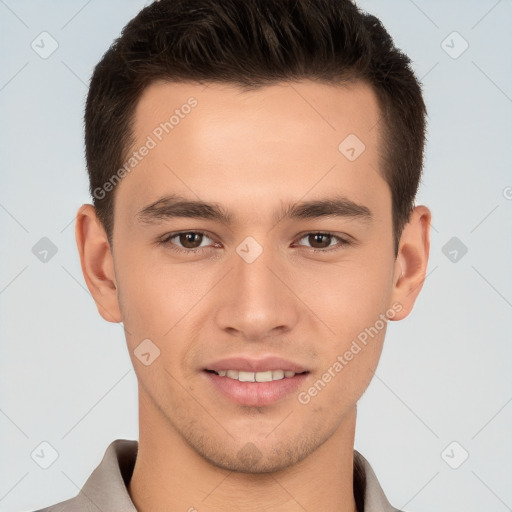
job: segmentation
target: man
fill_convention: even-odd
[[[123,322],[129,351],[139,383],[139,441],[115,440],[77,497],[44,510],[61,511],[312,511],[361,512],[394,511],[367,460],[354,449],[357,402],[373,377],[381,352],[388,320],[401,320],[410,313],[425,277],[429,248],[430,211],[413,203],[421,174],[425,133],[425,106],[408,58],[398,50],[377,18],[363,13],[349,0],[162,0],[146,7],[130,22],[94,70],[85,111],[86,156],[94,205],[82,205],[77,214],[76,236],[84,278],[102,317],[109,322]]]

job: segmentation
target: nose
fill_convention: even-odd
[[[292,271],[283,260],[278,258],[272,250],[266,248],[256,260],[249,262],[235,253],[233,260],[233,267],[223,282],[217,296],[218,304],[216,320],[219,328],[232,335],[255,341],[262,340],[280,334],[285,334],[294,328],[304,307],[297,295],[298,290],[293,290],[292,277]]]

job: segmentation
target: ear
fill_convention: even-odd
[[[409,315],[422,288],[425,279],[430,246],[430,234],[431,212],[426,206],[418,206],[413,209],[408,223],[404,226],[400,240],[398,252],[396,260],[393,285],[392,302],[400,304],[403,308],[391,319],[400,320]]]
[[[115,277],[113,259],[107,236],[102,224],[97,216],[94,206],[90,204],[84,204],[79,209],[76,216],[75,235],[79,253],[82,271],[88,288],[93,297],[100,315],[107,321],[117,323],[123,321],[118,301],[116,281]]]

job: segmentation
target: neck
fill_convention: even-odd
[[[139,400],[139,442],[137,460],[127,489],[138,512],[162,512],[172,510],[180,510],[190,512],[227,512],[273,510],[284,512],[302,512],[306,510],[335,510],[341,512],[357,512],[353,491],[353,450],[356,414],[355,408],[348,413],[333,435],[306,458],[283,470],[269,473],[243,473],[226,470],[216,466],[201,456],[190,446],[161,413],[146,400]]]

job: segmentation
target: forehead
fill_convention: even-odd
[[[201,124],[204,129],[207,123],[229,122],[250,129],[249,123],[264,122],[279,122],[273,126],[276,130],[283,126],[292,125],[296,130],[309,125],[323,133],[337,132],[338,137],[348,128],[359,130],[361,137],[378,122],[380,113],[377,98],[371,86],[361,81],[333,85],[306,80],[299,82],[286,82],[246,90],[234,84],[185,82],[171,82],[157,81],[146,87],[138,101],[134,117],[134,126],[136,134],[149,133],[159,124],[170,120],[173,113],[177,116],[170,123],[175,127],[192,112],[201,112],[186,123],[197,129]],[[194,102],[194,107],[188,108]]]
[[[335,86],[308,81],[275,84],[248,91],[231,84],[156,82],[145,89],[136,107],[133,123],[134,143],[128,156],[145,147],[150,147],[118,186],[129,195],[132,212],[167,192],[203,199],[242,205],[251,203],[299,199],[307,195],[309,200],[335,189],[356,201],[362,203],[377,181],[385,186],[379,174],[379,108],[376,96],[370,86],[361,82]]]

